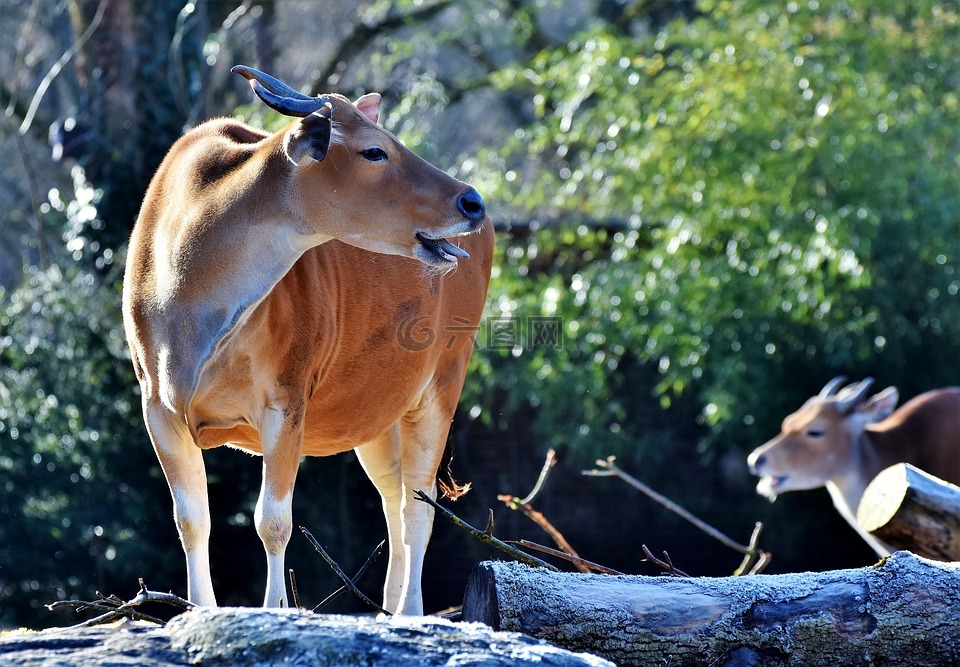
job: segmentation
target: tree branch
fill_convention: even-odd
[[[137,621],[145,621],[161,625],[166,622],[154,617],[132,609],[147,602],[156,602],[170,605],[185,610],[193,609],[197,605],[172,593],[162,593],[148,590],[142,578],[139,579],[140,590],[134,598],[124,603],[115,595],[105,597],[101,595],[98,600],[90,602],[83,601],[63,600],[47,604],[46,608],[51,611],[65,607],[74,607],[79,612],[89,609],[107,612],[72,627],[90,627],[101,624],[108,623],[121,618],[127,618]]]
[[[84,32],[70,48],[62,54],[60,58],[51,68],[38,87],[24,117],[18,132],[22,135],[29,131],[38,108],[49,87],[62,70],[91,37],[101,22],[106,8],[110,0],[100,0],[95,15]]]
[[[389,616],[391,613],[365,595],[343,571],[339,566],[327,553],[306,527],[301,526],[300,530],[324,559],[334,572],[344,583],[349,590],[360,599],[379,612]]]
[[[669,510],[675,513],[729,548],[751,557],[760,557],[764,565],[770,560],[770,554],[760,551],[756,545],[762,525],[758,523],[755,527],[750,545],[742,545],[738,543],[700,519],[679,505],[660,494],[616,466],[614,456],[610,456],[605,460],[597,460],[596,465],[603,469],[597,470],[582,471],[582,475],[595,477],[608,476],[615,476],[620,478]],[[745,567],[746,562],[738,570],[739,574]]]
[[[542,567],[554,571],[559,571],[556,567],[546,562],[529,555],[492,536],[493,525],[492,510],[487,528],[482,532],[461,519],[449,510],[440,505],[421,490],[417,489],[414,492],[419,500],[428,504],[448,519],[482,541],[507,553],[517,560],[536,567]]]
[[[423,6],[406,13],[396,12],[392,7],[382,19],[374,22],[354,24],[352,31],[339,43],[334,56],[313,83],[310,90],[318,90],[336,86],[340,77],[351,60],[360,53],[380,34],[414,21],[425,21],[435,16],[453,4],[453,0],[442,0],[435,3]]]
[[[518,542],[522,546],[548,554],[568,561],[575,565],[579,571],[586,573],[593,571],[614,575],[622,575],[623,573],[613,569],[587,560],[565,551],[558,550],[523,539]]]

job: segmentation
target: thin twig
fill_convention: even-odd
[[[734,573],[734,576],[742,576],[746,574],[756,574],[763,570],[773,557],[770,553],[759,549],[758,543],[760,534],[763,528],[762,522],[757,522],[751,537],[749,545],[750,552],[744,556],[744,558],[740,565]]]
[[[557,462],[555,450],[551,448],[547,452],[543,466],[534,487],[526,497],[517,501],[519,505],[527,504],[532,502],[542,489],[550,472]]]
[[[355,585],[360,580],[372,563],[378,559],[382,552],[385,545],[385,540],[382,540],[354,576],[351,580]],[[329,595],[311,610],[313,613],[317,613],[325,606],[344,593],[349,589],[345,586],[342,586]]]
[[[365,595],[350,579],[339,566],[327,553],[307,528],[301,526],[300,530],[324,559],[334,572],[344,583],[351,592],[379,612],[389,616],[391,613]]]
[[[647,560],[660,567],[672,575],[684,577],[689,577],[690,575],[683,571],[675,567],[670,559],[669,555],[665,550],[663,553],[666,561],[657,558],[652,553],[645,544],[641,546]]]
[[[301,609],[301,601],[299,595],[294,569],[290,568],[288,572],[293,603],[293,607],[296,609]]]
[[[604,470],[597,470],[581,471],[584,476],[617,476],[652,499],[683,518],[728,547],[743,554],[751,554],[751,547],[738,543],[700,519],[676,503],[665,497],[616,466],[614,462],[615,457],[611,456],[604,460],[597,460],[595,464]]]
[[[550,472],[557,462],[555,450],[551,448],[547,452],[544,463],[534,488],[524,499],[508,494],[498,495],[497,498],[512,510],[518,511],[542,528],[553,540],[562,551],[578,559],[579,555],[569,543],[561,532],[540,512],[534,509],[530,503],[542,490]],[[580,572],[591,572],[590,568],[574,559],[573,563]]]
[[[444,618],[450,620],[462,620],[462,615],[463,605],[457,605],[429,614],[432,616]]]
[[[622,575],[623,573],[613,569],[587,560],[573,554],[542,545],[523,539],[518,542],[521,546],[546,553],[568,561],[577,566],[580,571],[587,573],[593,571],[614,575]]]
[[[74,607],[78,613],[88,609],[96,611],[107,612],[79,624],[72,627],[89,627],[110,622],[122,618],[128,618],[135,621],[144,621],[162,625],[166,624],[162,620],[132,609],[146,602],[155,602],[167,604],[185,610],[193,609],[197,605],[172,593],[162,593],[148,590],[141,577],[139,581],[140,590],[134,598],[125,602],[115,595],[105,596],[101,595],[97,601],[56,601],[45,606],[51,611],[65,607]]]
[[[492,536],[492,521],[488,522],[488,532],[479,530],[461,519],[449,510],[440,505],[421,490],[417,488],[414,492],[419,500],[432,506],[437,511],[455,524],[464,529],[482,541],[503,551],[520,561],[536,567],[542,567],[552,571],[560,571],[555,566],[532,556]]]
[[[551,524],[542,513],[534,509],[529,503],[519,504],[513,501],[520,501],[516,498],[504,495],[499,495],[498,499],[505,503],[507,506],[518,511],[541,527],[554,541],[562,551],[572,556],[576,559],[580,559],[579,555],[573,548],[566,539],[563,534]],[[582,572],[589,572],[591,569],[575,561],[572,561],[578,570]]]

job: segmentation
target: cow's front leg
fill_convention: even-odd
[[[292,496],[302,449],[303,436],[301,423],[286,419],[282,410],[268,407],[261,421],[260,432],[264,458],[262,485],[255,513],[255,522],[258,534],[263,542],[267,560],[267,581],[264,603],[264,607],[287,606],[284,559],[285,551],[292,532]]]
[[[186,558],[188,582],[187,598],[198,605],[216,607],[216,602],[210,569],[208,545],[210,530],[210,521],[205,470],[201,451],[195,444],[185,424],[178,420],[157,401],[151,401],[145,398],[143,408],[148,432],[170,489],[173,501],[175,521]]]

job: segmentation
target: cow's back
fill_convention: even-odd
[[[885,465],[901,462],[907,462],[927,472],[952,483],[960,485],[960,387],[950,387],[927,392],[910,400],[883,421],[867,427],[867,435],[874,444]]]

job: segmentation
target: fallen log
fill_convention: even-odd
[[[960,561],[960,487],[933,476],[909,464],[899,463],[880,472],[868,486],[863,494],[857,513],[857,520],[861,527],[879,539],[897,549],[906,549],[918,555],[941,561]]]
[[[621,665],[824,665],[829,664],[960,665],[960,565],[931,562],[906,552],[897,552],[874,567],[829,572],[716,578],[620,576],[551,572],[514,563],[484,562],[477,565],[468,581],[463,610],[464,621],[481,621],[496,629],[521,632],[571,650],[597,654]]]

